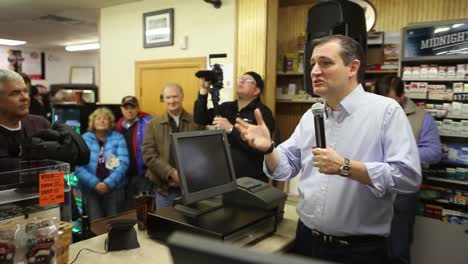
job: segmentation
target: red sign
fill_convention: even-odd
[[[54,172],[48,172],[39,174],[39,205],[42,207],[53,204],[64,203],[64,171],[56,171]]]

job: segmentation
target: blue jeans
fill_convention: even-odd
[[[119,205],[123,200],[124,196],[123,189],[116,189],[104,194],[100,194],[93,190],[86,190],[82,191],[83,201],[85,205],[85,209],[88,215],[90,221],[93,221],[102,218],[115,215],[118,213],[118,209]]]
[[[156,209],[166,208],[168,207],[172,207],[174,203],[174,200],[181,195],[180,189],[176,188],[169,188],[167,196],[158,192],[157,191],[155,196],[156,204]]]
[[[300,255],[317,259],[321,259],[340,263],[353,264],[385,264],[387,260],[387,255],[386,240],[383,236],[381,241],[374,241],[355,243],[348,246],[342,246],[326,243],[325,243],[319,238],[312,235],[312,231],[299,220],[296,233],[296,244],[293,253]]]
[[[413,238],[413,232],[418,201],[419,193],[415,193],[413,194],[398,194],[394,203],[394,214],[391,226],[391,233],[388,242],[389,262],[393,264],[410,264],[410,249]]]
[[[135,200],[134,198],[138,193],[143,192],[148,192],[153,195],[153,184],[146,177],[138,175],[134,175],[136,176],[129,176],[129,181],[126,187],[125,194],[125,202],[122,209],[124,211],[132,210],[135,209]]]

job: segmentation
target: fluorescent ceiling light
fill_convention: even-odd
[[[4,45],[13,46],[23,45],[27,43],[26,41],[13,40],[7,39],[0,39],[0,45]]]
[[[99,43],[90,43],[88,44],[83,44],[79,45],[67,46],[65,48],[66,51],[79,51],[90,50],[99,49],[100,47]]]

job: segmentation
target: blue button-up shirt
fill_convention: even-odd
[[[280,162],[273,174],[269,174],[265,164],[263,169],[268,176],[277,180],[286,180],[297,175],[302,169],[302,174],[299,184],[300,200],[297,207],[297,211],[302,222],[308,227],[327,234],[339,236],[356,235],[375,235],[388,236],[393,212],[393,203],[396,193],[410,193],[418,191],[421,181],[421,170],[417,145],[408,120],[402,108],[395,100],[365,92],[360,84],[340,102],[335,112],[327,107],[325,122],[325,130],[327,145],[333,147],[339,155],[354,160],[364,162],[373,185],[371,186],[337,175],[326,175],[319,172],[318,168],[313,166],[312,147],[316,145],[313,115],[311,111],[307,111],[289,139],[277,147],[279,154]]]

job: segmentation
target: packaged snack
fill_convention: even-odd
[[[56,242],[58,237],[57,219],[53,218],[51,219],[42,219],[32,220],[20,225],[17,238],[17,245],[19,249],[20,260],[21,260],[28,264],[51,264],[55,263]]]
[[[11,264],[16,263],[15,258],[16,250],[15,239],[15,235],[17,230],[16,226],[0,226],[0,264]]]
[[[455,93],[459,93],[463,92],[464,86],[465,85],[461,82],[456,82],[454,83],[453,84],[453,90]]]

